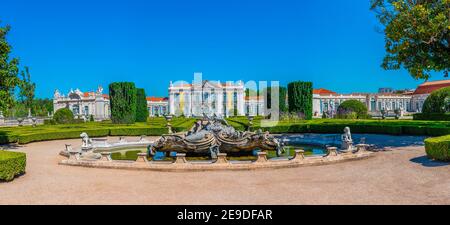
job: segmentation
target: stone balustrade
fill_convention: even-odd
[[[294,151],[295,153],[294,157],[290,160],[298,161],[301,161],[305,159],[304,152],[304,150],[299,149]]]
[[[266,163],[268,161],[267,156],[267,152],[259,151],[261,152],[257,152],[257,158],[255,162],[253,163]]]
[[[136,160],[136,163],[148,163],[147,154],[148,153],[138,153],[137,156],[138,156]]]
[[[113,153],[109,152],[102,152],[100,153],[101,155],[100,161],[106,162],[110,162],[112,161],[111,154]]]
[[[219,153],[216,161],[191,162],[187,161],[185,153],[177,153],[174,162],[163,162],[147,161],[147,153],[139,153],[136,161],[116,161],[111,159],[111,152],[102,152],[100,160],[90,160],[80,159],[80,152],[70,151],[69,159],[61,161],[60,164],[65,165],[102,168],[125,169],[133,169],[159,171],[199,171],[222,170],[248,170],[264,168],[283,168],[316,165],[320,165],[363,159],[373,156],[375,153],[364,150],[365,146],[362,144],[357,152],[339,153],[335,147],[328,147],[326,156],[311,156],[305,157],[304,150],[299,149],[295,151],[295,155],[290,159],[267,159],[267,152],[258,152],[256,160],[252,161],[228,161],[226,157],[227,153]],[[70,146],[65,148],[71,149]]]
[[[218,164],[229,164],[229,163],[226,157],[228,155],[225,153],[218,153],[217,156],[217,160],[213,163]]]
[[[176,156],[175,162],[173,163],[178,164],[183,164],[187,163],[186,156],[186,154],[184,153],[177,153]]]
[[[356,147],[357,151],[355,152],[361,154],[369,152],[367,150],[367,149],[369,145],[367,144],[357,144]]]

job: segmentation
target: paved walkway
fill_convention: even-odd
[[[376,153],[376,156],[369,159],[322,166],[305,167],[269,170],[242,171],[188,172],[179,173],[169,172],[135,171],[73,167],[58,165],[62,157],[57,154],[67,142],[76,146],[81,145],[80,140],[64,140],[57,141],[34,143],[23,146],[16,147],[15,151],[27,152],[27,173],[9,183],[0,183],[0,204],[450,204],[450,164],[429,161],[425,156],[424,148],[415,146],[395,148],[391,151]]]

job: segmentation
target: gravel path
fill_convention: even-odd
[[[416,146],[393,148],[393,151],[379,152],[373,157],[369,159],[322,166],[305,167],[269,170],[242,171],[188,172],[183,173],[100,169],[64,166],[57,164],[63,158],[57,154],[67,142],[75,146],[81,145],[80,140],[63,140],[28,144],[24,146],[12,146],[13,150],[27,153],[27,173],[8,183],[0,183],[0,204],[450,204],[450,164],[429,161],[425,156],[424,147]]]

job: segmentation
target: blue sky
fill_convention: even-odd
[[[146,89],[147,95],[158,96],[167,96],[167,88],[170,80],[193,80],[193,72],[202,72],[204,79],[225,81],[245,80],[278,80],[283,85],[294,80],[313,81],[315,89],[321,87],[342,93],[357,92],[375,92],[379,87],[414,88],[422,82],[412,79],[406,71],[384,71],[380,66],[384,53],[384,36],[375,30],[379,25],[373,13],[369,9],[369,0],[343,0],[339,1],[323,0],[310,1],[218,0],[183,0],[147,1],[141,0],[113,1],[48,1],[2,0],[1,22],[13,26],[8,39],[13,46],[14,55],[19,56],[22,64],[30,67],[32,78],[37,84],[37,97],[51,97],[55,88],[65,93],[71,88],[79,88],[83,90],[95,90],[98,84],[106,88],[109,83],[115,81],[133,81],[138,86]],[[442,79],[443,75],[437,74],[434,79]]]

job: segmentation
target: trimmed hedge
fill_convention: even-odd
[[[417,114],[413,114],[413,119],[416,120],[421,120],[438,121],[450,121],[450,113],[415,113]]]
[[[136,88],[134,83],[130,82],[114,82],[109,85],[110,106],[111,110],[111,119],[113,123],[118,124],[133,124],[136,120]]]
[[[65,130],[59,131],[47,132],[37,133],[23,134],[18,136],[18,143],[21,144],[25,144],[33,142],[43,141],[54,140],[69,139],[73,139],[80,138],[80,134],[85,131],[89,136],[90,137],[99,137],[108,136],[111,130],[107,129],[97,129],[89,130],[83,129],[85,130],[73,130],[63,131]]]
[[[289,112],[302,112],[306,120],[312,120],[313,97],[313,93],[312,82],[306,82],[298,81],[296,82],[292,82],[288,84],[288,102]]]
[[[111,128],[110,131],[109,135],[112,136],[133,136],[148,135],[146,136],[158,135],[167,134],[168,130],[168,129],[163,127],[159,128],[149,128],[145,127],[139,128],[134,127],[126,128],[128,127],[125,127],[121,128]]]
[[[425,140],[425,147],[426,153],[428,157],[437,160],[446,161],[450,161],[450,135],[438,137],[433,138],[429,138]]]
[[[146,122],[148,117],[149,117],[149,112],[147,106],[147,102],[146,97],[145,90],[141,88],[138,88],[136,91],[137,98],[136,99],[136,122]]]
[[[15,176],[21,174],[25,173],[26,163],[26,154],[24,153],[16,152],[4,151],[0,151],[0,180],[10,181],[14,179]]]

